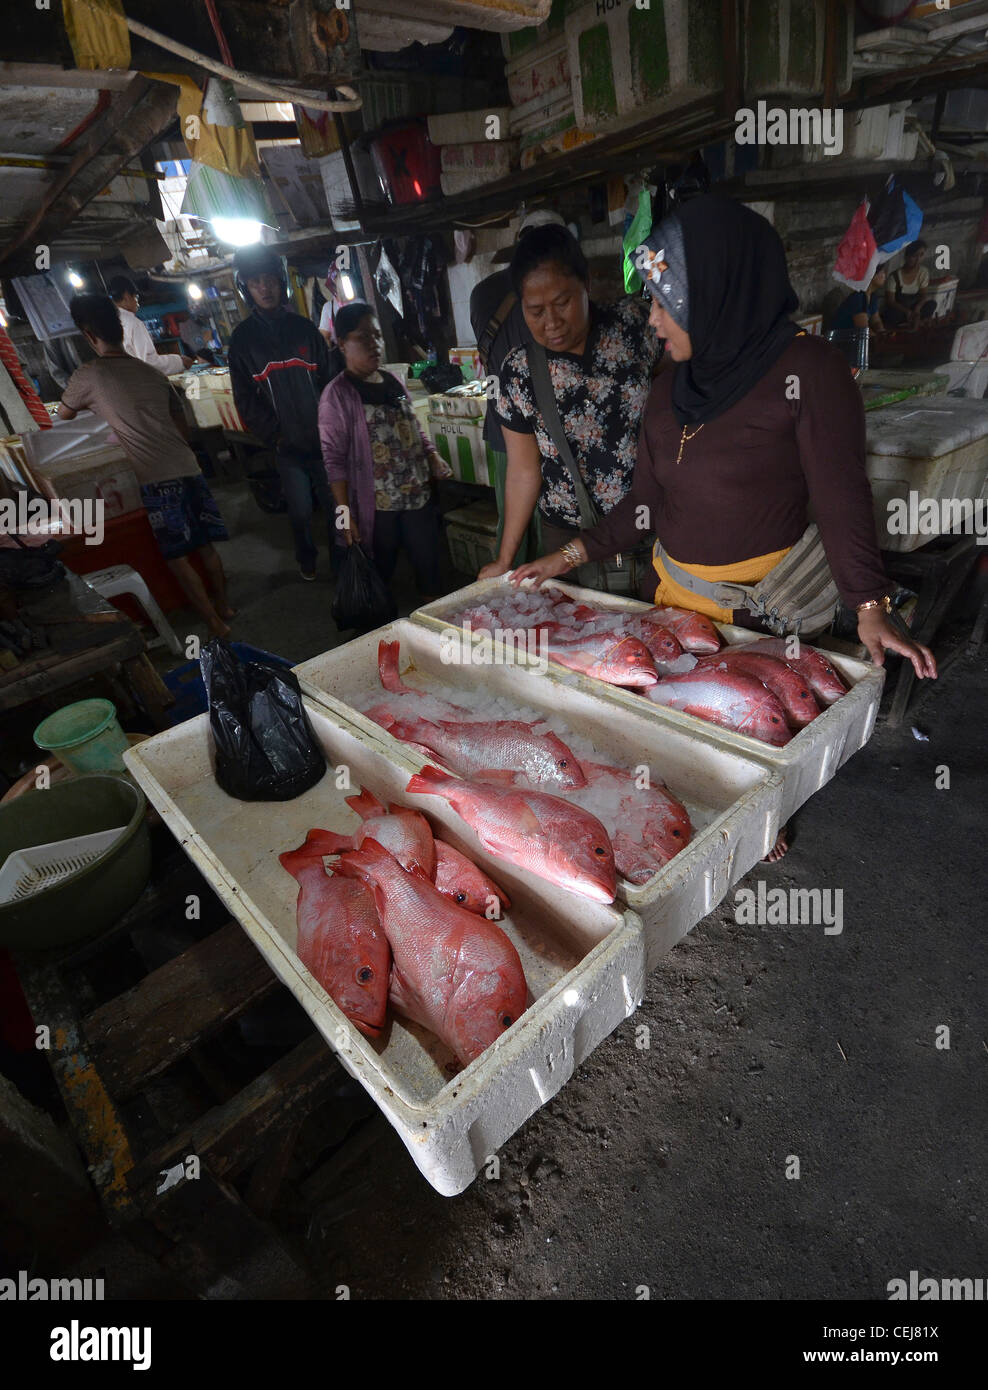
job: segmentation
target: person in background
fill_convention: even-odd
[[[218,365],[215,353],[210,345],[213,334],[212,326],[206,313],[201,308],[191,307],[188,316],[179,326],[180,339],[192,357],[211,366]]]
[[[181,405],[160,372],[124,351],[123,327],[112,300],[99,294],[76,295],[69,306],[74,321],[98,356],[76,370],[67,383],[57,415],[70,420],[80,411],[89,410],[108,422],[131,462],[157,545],[195,611],[203,618],[213,636],[228,637],[235,610],[229,605],[223,564],[213,542],[229,539],[225,525],[193,453],[181,435]],[[207,575],[206,585],[191,562],[197,554]]]
[[[589,299],[589,269],[579,245],[565,227],[546,225],[528,232],[518,243],[511,265],[511,275],[531,337],[546,350],[551,383],[561,425],[587,491],[601,513],[606,514],[624,498],[631,485],[641,415],[648,394],[657,347],[640,299],[625,299],[614,305],[598,306]],[[526,347],[516,347],[506,355],[501,370],[497,408],[508,452],[504,526],[497,559],[479,572],[482,579],[507,573],[535,508],[540,507],[543,551],[552,552],[578,534],[581,516],[575,488],[536,400]]]
[[[880,267],[873,276],[867,291],[857,291],[850,294],[840,305],[834,316],[831,326],[832,331],[848,332],[853,328],[871,327],[872,331],[884,331],[885,325],[881,312],[881,292],[886,282],[886,270]]]
[[[135,283],[128,277],[120,275],[112,278],[107,288],[110,296],[118,311],[123,328],[123,345],[126,353],[147,363],[165,375],[175,375],[193,366],[193,357],[180,354],[162,354],[158,352],[146,326],[137,316],[140,301]]]
[[[929,293],[930,276],[928,271],[922,264],[926,249],[926,243],[920,239],[911,243],[905,248],[903,264],[888,277],[884,318],[888,327],[905,326],[911,328],[918,327],[921,319],[933,317],[936,307],[936,301]]]
[[[296,558],[302,579],[311,583],[316,577],[317,549],[312,530],[313,490],[318,498],[326,520],[330,556],[336,543],[333,503],[322,462],[317,414],[320,395],[334,374],[325,343],[314,323],[287,308],[288,284],[281,260],[270,249],[257,245],[237,252],[234,261],[237,288],[251,312],[232,332],[228,355],[234,401],[247,429],[274,450],[294,539]]]
[[[401,549],[407,551],[421,595],[436,596],[441,590],[439,559],[441,540],[437,509],[432,499],[432,480],[449,475],[450,470],[421,429],[403,385],[391,373],[379,371],[384,341],[372,307],[355,300],[337,311],[335,322],[338,343],[345,361],[345,370],[324,389],[319,406],[319,426],[326,476],[337,506],[346,508],[344,534],[347,546],[359,541],[372,556],[382,578],[390,583]]]
[[[510,269],[505,268],[490,275],[476,285],[470,296],[469,313],[481,363],[481,376],[499,379],[504,359],[514,348],[526,345],[531,339],[520,301],[512,282]],[[505,511],[504,495],[507,466],[506,446],[496,407],[496,401],[493,396],[487,403],[483,439],[493,453],[499,521],[498,542],[503,531]],[[538,210],[523,218],[515,245],[531,230],[548,225],[566,226],[564,220],[556,211]],[[534,526],[531,535],[524,538],[520,550],[528,548],[533,556],[537,551],[537,534]],[[509,249],[494,256],[496,261],[502,256],[507,260],[513,252]]]

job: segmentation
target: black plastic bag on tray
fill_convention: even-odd
[[[338,629],[345,630],[354,628],[367,630],[383,625],[395,617],[397,609],[392,593],[359,543],[349,545],[341,565],[331,612]]]
[[[200,665],[209,703],[209,719],[214,742],[217,784],[230,796],[247,801],[284,801],[296,798],[319,782],[326,770],[327,760],[317,740],[304,707],[297,678],[292,671],[262,660],[241,661],[227,642],[215,638],[201,650]]]

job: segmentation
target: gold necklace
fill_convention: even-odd
[[[703,429],[703,422],[690,434],[688,434],[686,425],[684,424],[682,431],[678,455],[675,463],[678,465],[682,459],[685,443],[693,439]]]

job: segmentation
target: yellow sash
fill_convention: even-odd
[[[686,564],[670,556],[679,567],[697,577],[707,581],[752,584],[761,579],[786,555],[791,546],[775,552],[756,557],[734,564],[717,566]],[[734,611],[720,608],[711,601],[684,588],[669,575],[657,554],[653,551],[653,565],[659,580],[653,601],[656,605],[678,607],[701,613],[717,621],[731,623]]]

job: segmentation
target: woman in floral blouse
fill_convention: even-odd
[[[602,515],[610,512],[629,490],[635,463],[640,419],[649,390],[658,341],[649,329],[641,301],[627,300],[611,306],[598,306],[589,299],[587,263],[576,241],[564,227],[549,225],[531,231],[518,245],[510,270],[531,337],[546,351],[551,382],[563,431],[593,504]],[[496,403],[508,455],[503,532],[497,560],[480,570],[480,579],[506,574],[537,503],[539,508],[544,552],[552,552],[579,534],[582,519],[574,486],[535,399],[527,349],[521,346],[508,354],[503,363]]]
[[[351,302],[338,311],[335,321],[337,339],[346,367],[323,391],[317,414],[326,474],[336,503],[347,508],[343,533],[346,544],[361,543],[372,556],[383,579],[390,582],[400,550],[408,552],[420,594],[432,597],[441,591],[439,560],[441,541],[438,516],[431,494],[432,479],[449,475],[450,470],[420,428],[403,385],[389,373],[379,371],[383,341],[373,309],[364,302]]]

